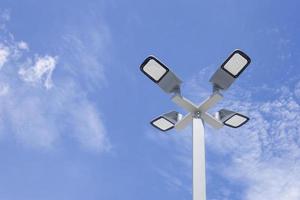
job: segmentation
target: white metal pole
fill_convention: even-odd
[[[204,128],[202,119],[194,117],[193,120],[193,200],[206,200],[206,183],[205,152],[205,141]]]

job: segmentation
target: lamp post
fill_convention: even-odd
[[[171,100],[176,104],[188,112],[185,116],[175,111],[170,112],[163,114],[151,121],[152,125],[162,131],[167,131],[174,128],[179,131],[185,128],[188,124],[192,123],[193,137],[193,187],[193,200],[206,200],[206,183],[205,160],[205,144],[204,123],[206,123],[217,129],[221,129],[224,125],[233,128],[237,128],[245,124],[249,119],[249,118],[239,113],[225,109],[222,109],[213,116],[207,111],[224,98],[220,91],[227,90],[234,81],[235,81],[251,62],[250,58],[245,53],[240,50],[235,50],[226,60],[221,66],[213,75],[210,80],[213,89],[211,95],[203,102],[199,105],[197,105],[181,95],[180,85],[182,82],[169,68],[156,58],[154,56],[150,56],[144,60],[140,67],[141,71],[165,92],[172,95]]]

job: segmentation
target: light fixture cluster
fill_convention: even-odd
[[[186,110],[188,114],[182,117],[178,112],[174,111],[161,115],[150,122],[152,125],[162,131],[167,131],[173,128],[182,129],[188,125],[194,117],[201,118],[201,119],[215,128],[220,128],[224,125],[234,128],[242,127],[249,119],[248,117],[239,113],[225,109],[222,109],[213,116],[210,113],[206,112],[224,97],[219,93],[223,90],[227,90],[232,84],[241,74],[247,67],[250,64],[251,60],[245,53],[240,50],[235,50],[225,61],[213,75],[210,80],[213,86],[213,92],[210,97],[198,106],[197,106],[181,95],[180,86],[182,82],[166,65],[153,56],[150,56],[144,60],[140,67],[141,71],[164,91],[169,94],[173,94],[172,101]]]

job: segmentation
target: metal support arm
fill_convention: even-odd
[[[218,119],[210,115],[207,111],[209,109],[219,102],[223,97],[218,91],[214,91],[212,95],[198,106],[194,105],[191,101],[182,96],[178,94],[176,94],[172,97],[172,101],[179,106],[183,108],[187,111],[190,112],[181,119],[175,126],[176,130],[181,130],[185,128],[192,120],[195,112],[199,112],[201,113],[201,117],[205,122],[209,124],[213,127],[218,129],[222,127],[223,127],[223,123]]]

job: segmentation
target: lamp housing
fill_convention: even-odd
[[[236,112],[229,110],[225,109],[221,109],[217,114],[218,117],[223,124],[232,128],[238,128],[240,127],[249,121],[249,118],[246,116]]]
[[[213,84],[213,85],[219,89],[225,90],[228,89],[235,80],[235,79],[239,77],[240,75],[247,67],[251,62],[251,61],[250,57],[240,50],[235,50],[226,60],[221,66],[213,75],[210,80]]]
[[[180,85],[182,82],[170,69],[156,58],[154,56],[150,56],[145,59],[143,63],[141,64],[140,69],[148,78],[158,85],[161,89],[167,93],[180,93]]]
[[[170,129],[174,128],[175,124],[180,120],[181,120],[182,116],[181,114],[175,111],[171,111],[173,112],[166,113],[154,119],[150,122],[152,126],[153,126],[158,129],[165,132],[166,131],[170,130]]]

